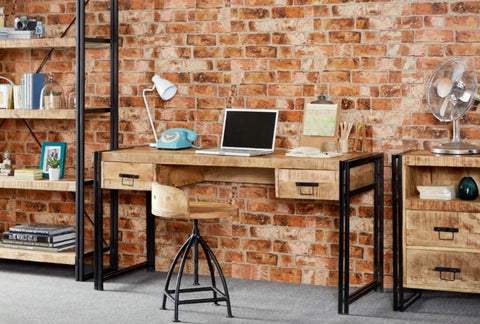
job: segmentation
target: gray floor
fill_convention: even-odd
[[[459,294],[435,292],[428,292],[405,312],[393,312],[392,307],[392,292],[372,292],[350,305],[350,315],[337,315],[337,293],[335,287],[325,287],[233,279],[228,279],[234,318],[226,318],[226,307],[209,304],[182,305],[180,309],[180,320],[184,323],[226,323],[231,324],[250,323],[254,324],[267,323],[405,323],[409,322],[424,323],[480,323],[480,296],[475,294]],[[173,316],[170,303],[166,304],[169,310],[160,310],[161,289],[166,274],[157,272],[150,273],[140,270],[106,282],[104,291],[94,291],[92,282],[75,282],[73,268],[32,263],[14,262],[0,260],[0,290],[2,294],[0,301],[0,323],[171,323]]]

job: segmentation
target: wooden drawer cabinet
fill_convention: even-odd
[[[147,163],[110,162],[102,162],[102,170],[103,174],[102,179],[102,187],[108,189],[125,189],[147,191],[151,191],[151,185],[155,178],[155,169],[153,164]]]
[[[392,157],[392,190],[393,196],[394,258],[396,262],[394,276],[394,310],[404,310],[416,299],[420,297],[422,289],[476,293],[480,293],[480,198],[473,200],[461,200],[457,198],[450,200],[420,199],[417,186],[422,185],[453,185],[456,189],[462,177],[471,176],[480,186],[480,155],[455,156],[451,155],[435,155],[426,151],[413,151]],[[416,289],[407,299],[404,288]]]

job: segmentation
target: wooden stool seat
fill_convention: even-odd
[[[238,207],[229,204],[214,202],[190,202],[186,194],[180,189],[174,187],[162,185],[154,182],[152,185],[152,214],[160,217],[193,220],[193,226],[192,233],[177,253],[170,267],[167,277],[163,294],[162,309],[166,309],[166,299],[168,298],[174,302],[174,322],[178,322],[178,308],[180,304],[202,303],[211,302],[218,304],[219,301],[225,301],[227,308],[227,317],[233,317],[231,310],[230,299],[225,279],[220,266],[214,254],[200,235],[198,228],[198,220],[217,219],[238,215]],[[199,244],[203,249],[210,273],[211,285],[210,287],[181,288],[181,281],[186,261],[190,250],[193,252],[194,274],[194,286],[198,286],[198,248]],[[210,290],[213,294],[212,298],[206,298],[180,299],[180,293],[204,292]],[[176,265],[182,256],[180,263],[175,288],[174,290],[169,288],[171,278]],[[216,287],[215,277],[215,268],[222,282],[223,292]]]

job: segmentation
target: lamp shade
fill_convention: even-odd
[[[153,82],[158,93],[163,100],[169,100],[174,97],[177,91],[177,87],[174,84],[167,80],[163,79],[160,76],[156,75],[152,77],[152,82]]]

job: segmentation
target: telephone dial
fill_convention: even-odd
[[[197,139],[197,135],[194,131],[186,129],[180,128],[175,128],[164,131],[161,136],[158,140],[156,144],[156,148],[161,149],[178,149],[189,148],[195,145],[191,144]]]

